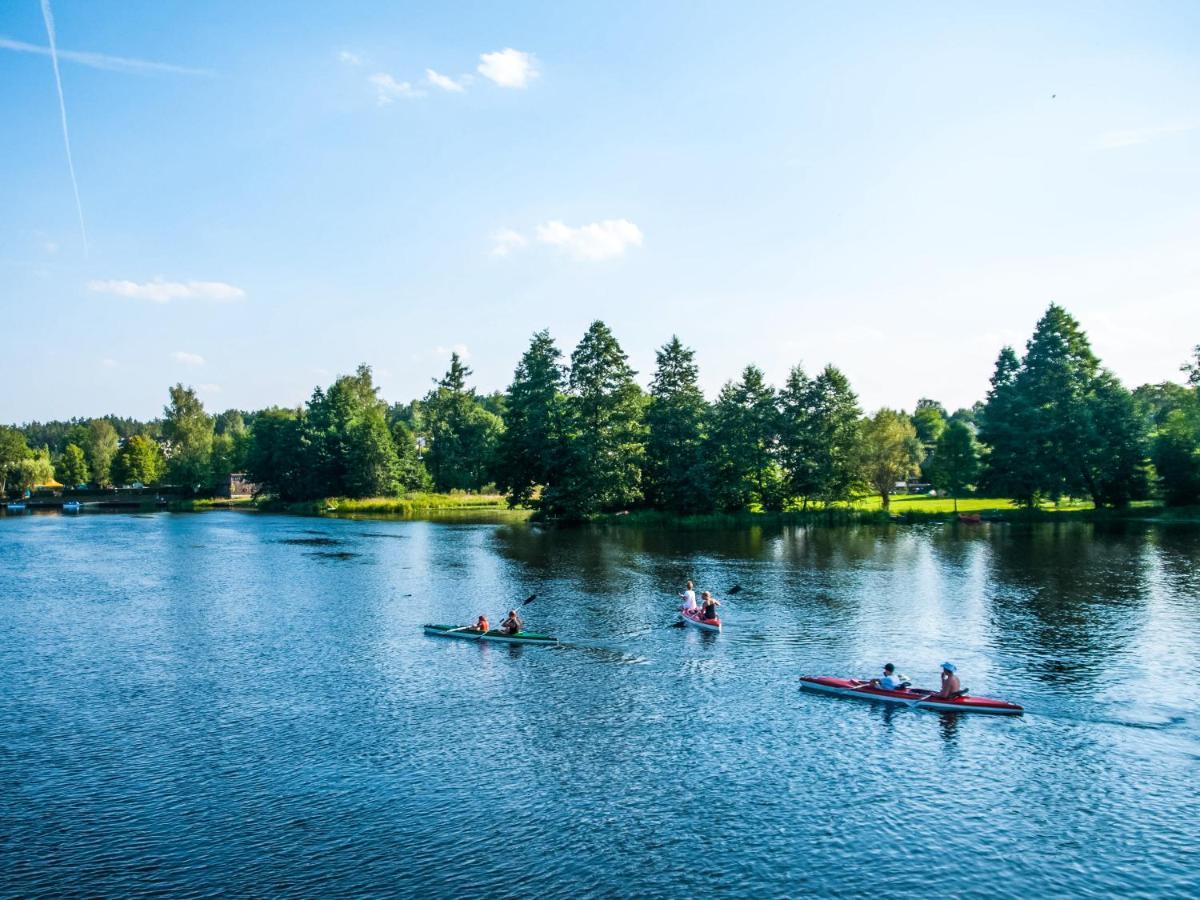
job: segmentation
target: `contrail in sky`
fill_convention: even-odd
[[[71,151],[67,118],[65,108],[65,103],[59,70],[53,17],[48,0],[41,0],[41,7],[47,31],[51,57],[57,88],[66,155],[78,213],[85,255],[87,258],[89,251],[86,228]]]
[[[158,73],[210,77],[216,75],[212,70],[196,68],[139,59],[113,56],[93,52],[75,51],[56,48],[57,59],[78,63],[97,69],[143,75]],[[23,53],[50,55],[50,48],[0,36],[0,48]]]

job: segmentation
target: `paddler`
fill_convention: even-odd
[[[500,624],[500,630],[507,635],[515,635],[521,631],[523,624],[515,609],[510,609],[507,616]]]
[[[908,686],[909,683],[904,675],[896,675],[894,664],[889,662],[883,666],[883,673],[882,677],[870,679],[870,684],[877,687],[888,690],[900,690]]]
[[[480,633],[485,633],[490,630],[490,625],[485,615],[480,615],[477,620],[476,624],[469,629],[469,630]]]
[[[718,618],[717,609],[720,605],[720,601],[712,597],[710,592],[705,591],[701,593],[703,602],[700,614],[700,620],[709,620]]]
[[[686,590],[679,596],[684,600],[681,609],[686,612],[691,611],[696,611],[698,607],[693,582],[689,580],[686,583]]]
[[[941,690],[934,696],[944,699],[953,699],[963,693],[960,680],[956,673],[956,667],[954,663],[948,661],[942,663],[941,680]]]

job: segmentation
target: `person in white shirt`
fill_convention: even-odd
[[[869,680],[872,685],[888,690],[899,690],[908,686],[908,680],[902,675],[897,675],[893,663],[884,664],[882,677]]]
[[[697,602],[693,582],[689,580],[685,591],[680,595],[683,600],[681,609],[685,611],[693,611],[697,609]]]

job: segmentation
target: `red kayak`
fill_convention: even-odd
[[[873,686],[868,681],[820,676],[801,676],[800,681],[802,688],[841,696],[902,705],[914,708],[944,711],[982,713],[1002,715],[1021,715],[1024,707],[1006,701],[984,697],[965,695],[951,699],[937,698],[934,690],[914,688],[891,690]]]
[[[701,630],[716,632],[720,632],[722,630],[720,618],[700,618],[700,611],[684,610],[680,610],[680,617],[684,622]]]

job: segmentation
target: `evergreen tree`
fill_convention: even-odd
[[[387,406],[379,397],[370,366],[359,365],[354,375],[340,377],[325,391],[316,390],[302,420],[301,440],[306,462],[302,495],[308,498],[327,496],[361,497],[396,494],[399,488],[397,473],[399,466],[387,421]]]
[[[385,409],[380,402],[367,407],[350,423],[346,443],[346,475],[345,492],[347,497],[371,497],[396,495],[400,490],[399,472],[400,467],[392,436],[387,426]]]
[[[1032,443],[1030,413],[1020,397],[1017,377],[1020,371],[1020,363],[1012,347],[1005,346],[998,357],[981,419],[979,438],[989,448],[982,480],[989,493],[1012,498],[1031,508],[1035,504],[1038,490],[1037,470],[1038,464]]]
[[[170,403],[164,408],[163,435],[170,441],[171,451],[167,467],[167,474],[170,482],[192,491],[197,491],[209,484],[213,436],[213,421],[205,412],[193,389],[177,384],[170,388]]]
[[[775,511],[783,506],[783,474],[778,462],[780,421],[774,388],[767,384],[762,370],[751,364],[743,372],[741,382],[725,384],[713,408],[710,447],[714,494],[718,504],[725,510],[734,511],[750,508],[754,503]]]
[[[565,459],[566,375],[559,350],[547,330],[535,334],[514,373],[513,381],[508,390],[503,418],[504,426],[497,448],[496,481],[499,489],[508,494],[510,506],[531,505],[536,491],[557,481]]]
[[[544,490],[539,506],[547,512],[569,520],[583,519],[600,512],[623,509],[642,499],[641,480],[645,433],[643,419],[646,397],[634,380],[635,373],[615,337],[602,321],[593,322],[572,354],[561,475]]]
[[[285,501],[291,501],[319,496],[319,493],[308,494],[307,489],[309,482],[303,471],[306,459],[302,437],[305,428],[300,411],[272,408],[260,412],[255,419],[245,457],[245,465],[248,476],[257,486],[259,492],[273,495]]]
[[[923,453],[923,449],[910,418],[899,412],[883,407],[864,423],[860,459],[863,480],[880,495],[883,507],[886,511],[890,505],[890,496],[896,483],[918,472]]]
[[[926,459],[925,468],[932,483],[940,491],[949,492],[954,500],[954,511],[957,512],[957,499],[975,484],[980,472],[980,449],[972,427],[958,419],[951,419],[939,437],[932,455]]]
[[[980,436],[991,446],[988,481],[1004,489],[1004,493],[1031,506],[1038,495],[1056,499],[1065,496],[1089,496],[1098,505],[1123,505],[1145,491],[1145,436],[1132,399],[1112,374],[1102,369],[1078,323],[1059,306],[1052,304],[1039,322],[1018,368],[1010,348],[1002,352],[985,412]]]
[[[695,351],[684,346],[676,335],[656,353],[657,368],[650,389],[650,403],[646,412],[647,426],[645,488],[647,502],[655,508],[683,513],[703,512],[711,507],[710,488],[705,447],[708,406],[697,383],[698,369],[695,363]]]
[[[89,481],[89,473],[83,448],[74,443],[69,443],[64,450],[55,469],[56,478],[66,487],[74,488]]]
[[[391,429],[393,441],[396,451],[398,466],[396,473],[401,491],[426,491],[432,489],[432,480],[421,458],[415,436],[405,420],[397,418],[392,421]]]
[[[793,368],[780,396],[780,457],[785,475],[785,491],[790,501],[800,500],[805,509],[812,500],[830,503],[849,499],[857,482],[861,410],[845,375],[833,366],[828,366],[815,378],[809,379],[800,367]]]
[[[503,426],[499,417],[483,408],[473,390],[466,387],[466,380],[472,371],[462,363],[458,354],[453,352],[449,370],[425,399],[423,405],[430,437],[430,446],[424,460],[437,490],[478,490],[489,480],[497,441]]]

